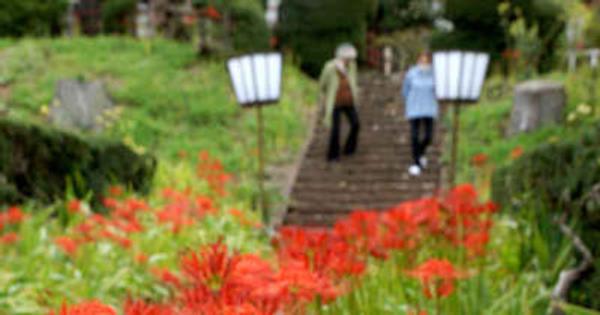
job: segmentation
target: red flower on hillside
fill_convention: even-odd
[[[160,305],[150,304],[143,301],[127,301],[124,307],[124,315],[173,315],[177,314],[172,307],[165,305]]]
[[[72,214],[79,213],[81,210],[81,201],[79,200],[75,199],[70,201],[69,201],[67,205],[67,211]]]
[[[471,159],[471,164],[476,167],[482,167],[486,164],[488,160],[488,156],[486,154],[482,153],[477,153],[479,154],[475,154]]]
[[[221,18],[221,13],[214,7],[209,5],[204,9],[202,11],[202,16],[206,17],[213,20],[220,20]]]
[[[9,245],[16,243],[19,239],[19,238],[18,234],[11,232],[4,235],[0,236],[0,244]]]
[[[430,259],[413,270],[407,272],[408,275],[417,279],[420,281],[423,287],[423,293],[428,298],[441,298],[449,296],[453,293],[455,280],[465,277],[464,273],[457,271],[450,261],[443,259]]]
[[[21,222],[25,219],[25,215],[21,209],[17,207],[10,207],[6,212],[0,213],[0,227],[2,223],[15,224],[17,224]]]
[[[86,302],[71,306],[63,305],[60,310],[56,313],[52,311],[48,315],[117,315],[117,313],[112,307],[103,304],[97,301],[92,301],[90,302]]]
[[[523,155],[524,151],[522,147],[518,146],[512,150],[510,155],[511,159],[515,160],[519,158]]]
[[[59,237],[56,237],[54,241],[56,245],[60,247],[65,253],[71,256],[75,255],[79,246],[78,242],[71,238],[67,236],[63,236]]]

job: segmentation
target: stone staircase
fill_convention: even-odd
[[[404,201],[432,194],[439,189],[441,169],[440,159],[442,138],[440,128],[436,129],[433,145],[428,151],[429,166],[420,177],[411,177],[407,171],[411,163],[410,131],[409,124],[404,118],[404,110],[400,95],[401,79],[385,78],[379,73],[364,73],[359,78],[361,90],[361,103],[358,109],[361,122],[361,132],[359,138],[358,152],[353,157],[342,157],[341,162],[331,165],[327,163],[325,159],[329,136],[328,129],[319,123],[315,125],[311,141],[307,148],[296,177],[286,214],[283,220],[283,225],[299,225],[311,227],[331,226],[336,220],[354,210],[383,210]],[[348,131],[347,122],[343,122],[341,143],[343,144]]]

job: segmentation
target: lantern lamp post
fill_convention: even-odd
[[[265,174],[264,169],[265,165],[264,156],[264,126],[262,108],[265,105],[277,103],[281,96],[283,57],[281,53],[277,52],[268,52],[264,53],[254,53],[230,58],[226,63],[227,68],[238,104],[244,108],[252,108],[256,110],[257,119],[258,161],[258,181],[260,204],[263,220],[266,226],[269,224],[270,216],[264,184]]]
[[[437,99],[441,102],[449,104],[454,108],[452,139],[451,163],[449,174],[449,185],[455,185],[460,123],[460,107],[464,104],[475,103],[479,100],[490,61],[490,57],[487,53],[467,51],[438,51],[433,53],[433,66],[435,85],[435,91]]]

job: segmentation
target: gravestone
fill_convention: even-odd
[[[114,106],[102,83],[97,81],[91,83],[75,80],[62,80],[57,83],[55,97],[50,108],[49,115],[50,120],[54,125],[65,128],[100,132],[103,128],[103,113]]]
[[[563,113],[566,103],[566,94],[564,85],[558,82],[548,81],[535,80],[525,82],[516,86],[514,101],[508,133],[509,136],[521,133],[532,131],[548,125],[559,123],[563,118]]]

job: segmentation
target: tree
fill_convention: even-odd
[[[41,36],[56,35],[60,34],[62,27],[62,20],[66,12],[67,4],[67,0],[38,1],[40,0],[2,0],[0,3],[0,37],[19,37],[28,35],[33,36]]]
[[[337,45],[343,42],[349,42],[364,50],[365,46],[367,26],[369,20],[374,18],[377,2],[372,0],[356,0],[350,1],[328,0],[288,0],[283,2],[281,9],[281,20],[278,32],[283,46],[291,48],[300,60],[301,68],[313,77],[318,75],[325,61],[331,58]]]

